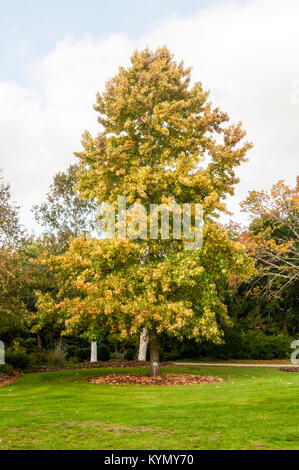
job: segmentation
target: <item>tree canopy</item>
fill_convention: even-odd
[[[145,326],[149,331],[151,340],[156,343],[157,337],[163,330],[178,337],[204,337],[218,342],[221,336],[221,324],[227,317],[220,286],[232,277],[243,279],[252,274],[253,266],[241,245],[229,239],[225,229],[214,221],[220,211],[226,211],[225,200],[227,194],[233,194],[236,182],[235,169],[246,157],[250,144],[239,145],[245,134],[240,125],[226,125],[229,116],[208,102],[208,93],[203,90],[200,83],[191,84],[191,69],[176,61],[165,47],[152,52],[147,49],[133,54],[130,68],[119,68],[119,73],[107,82],[104,94],[98,94],[95,107],[102,130],[94,139],[87,131],[83,137],[83,151],[79,153],[78,188],[82,197],[95,200],[99,206],[108,203],[116,207],[118,196],[126,196],[128,203],[141,203],[147,209],[153,204],[202,204],[205,216],[204,243],[201,250],[185,251],[183,240],[151,240],[149,232],[143,240],[94,239],[74,238],[67,253],[45,260],[54,268],[60,289],[56,299],[40,296],[39,309],[58,309],[66,319],[66,331],[85,326],[91,333],[101,328],[120,333],[124,336],[140,332]]]

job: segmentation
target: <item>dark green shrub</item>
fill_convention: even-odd
[[[160,360],[163,361],[174,361],[181,358],[180,354],[177,352],[166,352],[162,351],[160,354]],[[188,356],[183,356],[186,357]]]
[[[90,346],[86,347],[79,347],[75,345],[69,345],[67,348],[67,356],[66,356],[68,360],[71,358],[77,358],[79,362],[83,362],[91,360],[90,359],[91,350]],[[104,343],[100,341],[99,341],[97,345],[97,351],[98,361],[106,361],[110,359],[110,350],[108,346]]]
[[[88,361],[90,360],[90,356],[91,352],[90,347],[81,347],[83,348],[78,348],[76,351],[76,355],[79,359],[80,362]]]
[[[292,340],[290,337],[282,334],[276,335],[268,335],[260,331],[250,330],[243,332],[235,328],[226,330],[223,337],[223,343],[217,344],[207,341],[201,341],[197,343],[193,340],[185,340],[181,343],[175,342],[170,338],[168,345],[165,339],[160,352],[160,358],[163,360],[187,359],[188,358],[199,359],[204,358],[211,359],[229,360],[234,359],[261,360],[284,359],[289,358],[291,353],[290,345]]]
[[[263,360],[282,359],[289,358],[291,353],[290,346],[292,339],[289,337],[281,334],[279,335],[267,335],[259,331],[252,330],[248,330],[245,332],[234,330],[225,331],[224,338],[224,342],[220,344],[214,344],[206,342],[200,343],[199,342],[197,354],[192,357],[205,357],[213,359],[220,359],[227,360],[234,359]]]
[[[289,337],[282,334],[273,336],[267,335],[260,332],[251,331],[249,330],[244,336],[245,347],[247,351],[247,355],[249,359],[265,360],[280,359],[285,359],[290,357],[291,351],[290,347],[292,339]]]
[[[110,351],[107,345],[103,343],[99,342],[97,346],[97,355],[98,361],[108,361],[110,358]]]
[[[138,352],[136,348],[127,348],[129,349],[125,349],[124,356],[124,360],[133,361],[131,360],[136,360],[138,355]]]
[[[34,338],[28,338],[23,341],[23,345],[27,352],[30,353],[35,352],[39,352],[40,350],[36,343],[37,343],[36,339]]]
[[[79,362],[84,362],[89,360],[90,358],[90,347],[79,347],[75,345],[71,345],[67,347],[66,356],[68,360],[71,357],[77,357]]]
[[[46,365],[55,366],[64,366],[66,362],[66,361],[63,360],[60,355],[55,352],[48,351],[46,355]]]
[[[29,357],[30,357],[30,365],[34,367],[35,366],[46,365],[48,362],[48,354],[46,350],[39,350],[39,351],[31,353]]]
[[[67,359],[71,357],[75,357],[76,355],[76,351],[78,350],[78,346],[74,345],[68,345],[66,351],[66,355]]]
[[[13,373],[13,367],[11,365],[7,364],[0,364],[0,372],[1,374],[12,375]]]
[[[28,368],[30,364],[30,358],[28,354],[24,352],[18,351],[19,352],[13,351],[7,351],[5,355],[5,359],[7,364],[11,365],[14,369],[20,370],[24,370]]]
[[[179,350],[179,357],[184,358],[191,358],[195,357],[198,349],[198,343],[197,345],[193,340],[187,342],[187,341],[182,344]]]
[[[78,357],[74,356],[75,357],[71,356],[69,357],[68,357],[67,361],[72,364],[78,364],[80,362]]]
[[[61,366],[65,364],[65,362],[61,357],[60,355],[54,352],[45,350],[39,350],[39,351],[31,353],[29,356],[30,364],[31,367],[42,366]]]

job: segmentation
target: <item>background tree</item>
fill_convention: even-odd
[[[90,233],[95,229],[96,217],[96,204],[91,200],[82,199],[76,189],[78,165],[73,164],[64,172],[59,172],[55,175],[45,202],[40,205],[33,206],[33,210],[36,220],[45,229],[44,238],[44,242],[48,240],[48,244],[51,251],[56,248],[63,250],[67,248],[70,236],[78,236],[83,233]]]
[[[262,191],[251,191],[248,197],[241,205],[244,211],[248,213],[251,218],[251,223],[248,231],[244,231],[240,237],[247,247],[249,253],[256,258],[259,269],[255,282],[258,290],[266,293],[268,297],[279,296],[286,288],[299,283],[299,177],[297,177],[297,183],[295,188],[291,188],[281,181],[273,185],[270,192]]]
[[[45,202],[40,205],[33,206],[33,212],[38,223],[44,228],[44,232],[37,242],[40,255],[42,247],[49,255],[64,252],[69,245],[70,237],[76,237],[83,233],[91,233],[96,228],[96,204],[91,200],[82,199],[76,189],[78,165],[73,164],[64,172],[59,172],[55,175]],[[32,331],[38,335],[39,345],[43,336],[51,345],[59,336],[59,344],[64,341],[61,332],[63,329],[63,321],[54,314],[49,315],[49,309],[45,308],[33,308],[30,315],[30,319]],[[41,283],[35,283],[35,288],[38,292],[38,296],[46,295],[49,303],[55,292],[54,286],[48,286],[48,292],[45,291],[45,285]],[[38,260],[36,260],[33,268],[36,272],[46,270],[45,266],[39,266]],[[39,258],[34,256],[33,259]]]
[[[22,238],[23,232],[19,220],[19,216],[18,211],[19,207],[13,202],[11,196],[10,185],[5,182],[0,169],[0,245],[2,250],[4,246],[9,247],[13,246],[16,242]]]
[[[24,282],[24,274],[22,270],[22,265],[19,257],[17,253],[11,251],[6,248],[1,248],[0,252],[0,331],[1,339],[4,340],[4,336],[11,332],[22,329],[26,311],[22,296],[22,282]]]
[[[246,247],[247,253],[255,259],[257,269],[255,275],[250,279],[239,285],[237,291],[227,299],[229,313],[234,325],[228,341],[240,344],[246,336],[253,342],[258,339],[261,348],[266,351],[266,343],[272,351],[269,357],[280,357],[274,355],[276,350],[282,354],[281,345],[285,344],[289,346],[291,339],[297,337],[299,329],[298,233],[298,177],[296,188],[289,187],[280,181],[272,187],[271,191],[251,191],[242,205],[244,211],[250,216],[251,222],[248,229],[232,222],[228,227],[228,232],[233,240],[238,240]],[[256,343],[256,355],[259,347]]]
[[[19,221],[18,207],[12,200],[11,196],[10,185],[4,181],[3,177],[0,173],[0,332],[2,337],[9,330],[16,330],[22,325],[23,317],[25,311],[21,296],[22,280],[22,270],[20,260],[17,252],[17,248],[24,234]]]
[[[36,239],[32,237],[24,241],[19,251],[19,255],[22,261],[23,270],[26,274],[26,281],[24,285],[23,300],[26,307],[26,325],[32,334],[36,335],[39,348],[47,347],[53,349],[59,341],[61,337],[61,319],[48,318],[43,316],[42,311],[38,310],[37,302],[39,293],[42,293],[52,297],[57,293],[57,287],[55,281],[54,275],[48,267],[39,262],[39,257],[48,255],[58,252],[57,246],[49,243],[48,237],[42,236]]]

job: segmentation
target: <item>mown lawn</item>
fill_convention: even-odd
[[[151,450],[180,449],[299,449],[299,373],[285,373],[274,369],[219,367],[181,367],[163,368],[163,372],[177,372],[219,376],[228,379],[222,383],[200,385],[163,387],[94,385],[87,382],[88,377],[109,372],[136,373],[145,369],[110,370],[106,369],[76,370],[24,375],[14,384],[0,388],[0,449],[147,449]]]

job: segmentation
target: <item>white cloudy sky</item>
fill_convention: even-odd
[[[107,79],[116,73],[119,65],[126,65],[133,50],[147,46],[153,48],[166,44],[178,59],[193,67],[193,78],[202,82],[205,89],[210,89],[212,102],[228,112],[233,122],[241,120],[254,147],[249,154],[250,161],[238,171],[240,181],[234,197],[229,202],[229,207],[235,214],[235,220],[245,219],[238,211],[238,204],[251,188],[268,188],[280,178],[293,185],[298,171],[299,136],[298,128],[299,108],[299,0],[264,0],[201,2],[185,1],[185,9],[170,9],[177,1],[166,0],[159,17],[159,2],[143,0],[146,16],[133,15],[124,22],[115,20],[116,10],[112,0],[110,5],[103,1],[94,2],[114,15],[114,21],[106,21],[102,34],[97,34],[95,21],[80,31],[68,23],[66,29],[60,19],[59,33],[49,39],[51,24],[41,25],[36,17],[36,24],[28,17],[28,31],[36,31],[35,39],[25,35],[12,18],[5,36],[1,36],[0,56],[2,65],[0,72],[0,165],[4,170],[5,177],[11,184],[14,198],[22,205],[21,217],[24,224],[30,229],[36,228],[30,210],[33,204],[39,203],[45,196],[54,173],[65,168],[76,159],[72,152],[79,150],[82,132],[87,129],[94,133],[98,130],[95,112],[92,107],[96,91],[101,91]],[[50,8],[53,2],[41,2]],[[9,40],[13,35],[14,41],[11,49]],[[79,6],[76,20],[81,19]],[[36,1],[30,0],[32,9]],[[90,6],[94,0],[87,0]],[[86,2],[81,2],[82,10]]]

